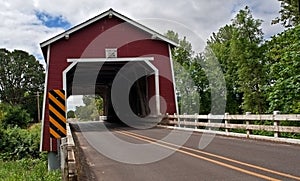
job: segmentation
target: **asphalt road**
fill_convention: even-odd
[[[182,146],[177,144],[187,136],[187,132],[170,130],[161,128],[156,128],[140,130],[113,124],[97,122],[88,122],[86,123],[72,123],[73,133],[78,148],[76,156],[79,161],[79,180],[188,180],[300,180],[300,146],[253,140],[218,136],[215,136],[209,144],[203,149],[198,149],[199,141],[203,135],[199,133],[192,133],[187,140]]]

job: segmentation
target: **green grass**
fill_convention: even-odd
[[[31,125],[28,129],[22,129],[18,127],[8,127],[6,128],[1,125],[1,119],[0,121],[0,181],[61,181],[61,170],[48,172],[47,163],[47,154],[39,152],[40,135],[41,131],[41,123]]]
[[[54,171],[48,172],[47,166],[47,162],[43,160],[37,159],[31,160],[33,159],[20,159],[22,160],[12,161],[4,161],[0,160],[0,181],[60,181],[61,179],[61,173],[58,169],[58,171]]]

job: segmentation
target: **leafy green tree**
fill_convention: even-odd
[[[263,67],[264,64],[262,56],[261,56],[263,52],[261,46],[263,42],[263,34],[260,27],[263,20],[254,19],[249,8],[246,5],[245,9],[239,11],[235,18],[232,20],[232,24],[236,31],[234,31],[233,36],[233,40],[231,43],[231,50],[230,54],[236,61],[239,87],[239,91],[243,94],[243,100],[242,107],[245,112],[249,111],[255,113],[261,113],[265,112],[266,106],[265,97],[262,89],[264,84],[265,78]]]
[[[0,98],[1,102],[10,104],[11,105],[20,105],[31,113],[31,115],[37,114],[36,101],[36,96],[35,96],[37,92],[42,92],[44,83],[44,69],[42,65],[37,61],[33,55],[29,55],[27,52],[20,50],[15,50],[11,52],[5,49],[0,49],[0,85]],[[30,109],[34,107],[34,110]],[[30,103],[30,105],[27,104]]]
[[[4,109],[5,109],[4,106],[4,104],[2,103],[0,103],[0,125],[1,123],[1,122],[4,118],[6,113]]]
[[[104,105],[103,98],[100,96],[95,96],[95,105],[98,112],[97,116],[98,115],[104,115]]]
[[[192,47],[191,43],[187,41],[186,37],[185,37],[182,39],[180,39],[178,33],[176,33],[173,31],[169,30],[165,35],[171,40],[180,45],[172,50],[172,54],[175,61],[184,66],[189,66],[191,61],[192,61],[192,57],[194,52],[192,51]]]
[[[75,114],[77,118],[81,119],[82,120],[96,120],[100,117],[98,116],[103,114],[103,101],[101,97],[100,96],[84,95],[82,99],[84,104],[86,105],[82,106],[76,106]]]
[[[201,64],[204,62],[203,54],[200,53],[196,54],[193,52],[191,43],[187,41],[186,37],[180,39],[178,34],[173,31],[169,30],[166,34],[168,38],[179,44],[179,47],[177,47],[172,50],[172,54],[173,58],[176,87],[177,94],[179,107],[180,108],[179,113],[181,114],[185,113],[190,114],[201,113],[205,114],[210,112],[210,92],[206,75]]]
[[[275,110],[279,110],[283,113],[300,113],[300,50],[300,26],[296,26],[296,27],[285,31],[274,37],[269,41],[265,43],[266,50],[265,53],[266,60],[265,69],[268,74],[268,81],[266,86],[266,90],[270,107],[269,108],[269,113]]]
[[[207,61],[204,55],[204,53],[198,53],[192,60],[189,67],[189,73],[196,87],[197,93],[198,93],[199,105],[198,104],[199,109],[198,113],[201,114],[207,114],[211,113],[211,88],[210,83],[207,77],[207,73],[208,75],[206,64],[207,66]]]
[[[226,96],[227,92],[226,89],[226,85],[221,67],[220,66],[219,62],[214,54],[210,48],[206,47],[205,51],[204,52],[205,60],[203,64],[201,64],[204,68],[205,73],[208,79],[209,84],[210,98],[211,104],[210,109],[210,113],[219,115],[224,113],[226,106]]]
[[[272,25],[273,24],[281,23],[284,27],[292,27],[300,24],[300,9],[299,4],[300,6],[300,1],[298,0],[278,0],[281,4],[281,10],[279,11],[280,15],[281,16],[276,18],[272,21]]]
[[[22,107],[20,106],[13,106],[6,104],[0,104],[0,109],[2,113],[2,115],[0,121],[1,125],[6,128],[9,127],[14,127],[16,126],[22,128],[26,128],[31,120],[29,115],[26,110],[22,109]]]
[[[211,67],[217,67],[213,60],[217,58],[219,62],[225,77],[227,90],[218,90],[220,94],[226,94],[226,111],[233,114],[247,112],[258,113],[271,112],[275,110],[279,110],[285,113],[299,113],[300,108],[299,87],[300,78],[299,73],[299,56],[300,43],[299,34],[299,26],[273,37],[270,41],[264,42],[261,26],[262,20],[254,19],[249,8],[247,7],[239,11],[230,24],[220,28],[217,33],[213,33],[207,43],[207,46],[204,52],[196,54],[192,51],[192,46],[185,38],[180,39],[177,33],[170,31],[166,34],[169,38],[181,45],[173,50],[173,56],[177,90],[179,97],[183,93],[190,95],[185,103],[180,99],[179,104],[182,106],[189,106],[196,98],[192,96],[195,91],[200,95],[200,107],[209,108],[204,110],[200,108],[200,113],[207,113],[210,109],[211,93],[223,86],[218,84],[217,79],[219,75],[212,71],[207,71]],[[192,78],[195,86],[183,86],[188,78]],[[294,1],[282,1],[288,3],[293,4]],[[207,76],[211,77],[209,82]],[[183,67],[185,71],[180,70]]]
[[[214,53],[214,55],[218,60],[222,69],[225,78],[227,91],[226,98],[226,111],[232,114],[243,113],[240,106],[242,103],[242,93],[239,92],[238,76],[237,69],[238,71],[237,63],[236,59],[232,56],[231,51],[233,39],[234,32],[237,30],[231,25],[226,25],[220,28],[217,33],[213,33],[207,43],[209,49]],[[205,56],[209,59],[208,55]]]
[[[179,113],[182,114],[186,113],[189,114],[193,114],[199,111],[197,110],[191,110],[192,107],[194,102],[198,102],[195,99],[196,92],[194,88],[193,83],[191,82],[189,73],[190,65],[192,57],[192,48],[190,43],[185,38],[181,40],[178,34],[173,31],[169,30],[166,34],[167,37],[172,40],[178,44],[180,46],[173,49],[172,50],[173,61],[174,67],[173,65],[174,70],[176,87],[176,92],[178,101]]]
[[[263,34],[260,28],[262,21],[252,17],[250,9],[246,6],[245,8],[239,11],[230,24],[220,28],[218,32],[213,34],[208,41],[208,46],[214,53],[214,54],[219,61],[225,77],[227,90],[226,98],[227,102],[226,111],[230,113],[240,113],[249,111],[255,113],[261,113],[265,112],[266,106],[265,96],[263,92],[263,86],[265,83],[265,77],[263,69],[264,63],[262,57],[263,49],[261,45],[263,42]]]
[[[67,118],[75,118],[75,111],[71,110],[67,112]]]

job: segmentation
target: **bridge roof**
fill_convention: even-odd
[[[45,47],[50,44],[59,40],[63,38],[67,35],[69,35],[103,18],[107,16],[113,16],[117,17],[130,24],[150,34],[152,34],[152,36],[159,40],[165,41],[165,42],[174,46],[178,46],[178,44],[164,36],[157,32],[133,20],[117,12],[111,8],[110,9],[86,21],[80,24],[73,27],[74,28],[69,29],[64,32],[57,35],[45,41],[40,44],[41,48]]]

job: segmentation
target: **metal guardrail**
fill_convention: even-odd
[[[168,121],[163,122],[172,126],[168,128],[170,128],[190,130],[194,131],[215,133],[230,136],[234,136],[250,138],[263,139],[268,140],[277,141],[300,144],[300,139],[284,138],[280,137],[280,133],[300,133],[300,126],[288,126],[280,125],[282,121],[299,122],[300,125],[300,114],[279,114],[279,111],[274,111],[274,114],[251,115],[251,113],[246,113],[246,115],[231,115],[227,113],[223,115],[211,115],[213,114],[205,115],[167,115]],[[263,131],[269,131],[273,132],[273,137],[268,136],[254,135],[250,133],[254,130]],[[272,125],[257,124],[253,124],[254,121],[260,121],[262,122],[269,121],[273,122]],[[246,134],[231,132],[231,129],[236,129],[245,130]],[[216,130],[221,128],[225,131]]]
[[[62,176],[64,181],[70,181],[77,180],[77,172],[75,154],[75,144],[70,127],[69,123],[67,123],[66,126],[67,130],[67,134],[66,137],[61,139],[60,154],[61,152],[61,164]]]

